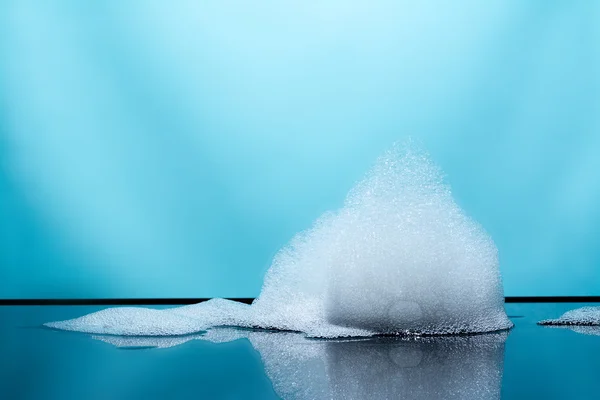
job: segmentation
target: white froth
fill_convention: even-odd
[[[600,326],[600,307],[596,306],[594,307],[584,307],[568,311],[557,319],[548,319],[537,322],[541,325],[569,325],[592,326]]]
[[[298,331],[314,337],[370,336],[378,333],[423,334],[449,334],[503,330],[512,326],[504,311],[503,294],[496,247],[485,231],[462,211],[454,201],[439,169],[429,161],[427,156],[410,145],[395,147],[380,158],[370,173],[350,192],[343,208],[320,217],[312,228],[299,234],[277,254],[265,278],[261,294],[251,306],[220,299],[170,310],[118,309],[107,310],[77,319],[48,324],[54,328],[101,334],[140,335],[172,335],[194,332],[213,326],[231,326]]]
[[[511,325],[504,311],[504,300],[496,246],[482,227],[466,215],[454,201],[449,185],[444,184],[442,173],[425,155],[410,148],[395,148],[381,159],[365,180],[354,188],[336,221],[336,243],[330,262],[326,308],[328,320],[338,324],[370,329],[384,333],[407,332],[427,334],[447,334],[490,331],[507,328]]]
[[[71,320],[47,323],[46,326],[56,329],[89,333],[100,333],[110,335],[149,336],[182,335],[199,332],[209,327],[200,320],[178,315],[167,310],[159,310],[129,307],[119,307],[96,312]]]

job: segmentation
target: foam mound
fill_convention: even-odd
[[[586,326],[600,326],[600,307],[596,306],[597,307],[584,307],[568,311],[557,319],[547,319],[538,322],[539,325],[563,325]]]
[[[381,157],[367,176],[352,189],[340,211],[323,214],[312,228],[299,234],[277,254],[265,278],[260,296],[250,306],[220,299],[194,305],[167,310],[111,309],[72,320],[48,324],[54,328],[100,334],[139,335],[175,335],[200,331],[213,326],[232,326],[304,332],[307,336],[327,338],[387,334],[438,335],[495,331],[513,327],[506,315],[496,246],[482,227],[466,215],[455,202],[441,172],[424,153],[409,143],[395,146]]]

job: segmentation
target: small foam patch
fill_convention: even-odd
[[[586,326],[600,326],[600,307],[596,306],[594,307],[588,306],[590,307],[584,307],[572,310],[566,312],[557,319],[548,319],[537,322],[540,325],[563,325]]]
[[[109,335],[150,336],[183,335],[200,332],[206,329],[207,325],[199,320],[175,314],[166,310],[128,307],[120,307],[103,310],[70,320],[46,323],[45,326],[56,329],[89,333],[97,333]]]

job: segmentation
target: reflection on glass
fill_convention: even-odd
[[[202,335],[175,337],[142,337],[94,336],[94,338],[124,348],[171,347],[192,340],[205,340],[219,344],[246,337],[261,356],[265,370],[270,379],[277,394],[284,399],[311,399],[318,398],[351,399],[398,398],[425,399],[499,399],[503,372],[504,346],[508,332],[466,336],[429,337],[413,338],[383,337],[355,340],[332,341],[308,339],[298,333],[254,331],[228,328],[215,328]]]
[[[567,329],[572,331],[578,333],[586,335],[600,336],[600,326],[573,325],[564,325],[558,326],[560,325],[553,326],[549,325],[544,328],[565,329]]]

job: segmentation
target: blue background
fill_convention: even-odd
[[[100,2],[7,0],[0,3],[0,298],[143,297],[250,297],[258,295],[264,274],[277,250],[326,210],[338,208],[350,188],[392,142],[411,136],[420,141],[446,173],[458,203],[487,229],[499,248],[506,295],[600,295],[600,3],[595,1],[380,1],[172,1],[106,1]]]

